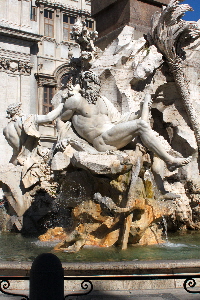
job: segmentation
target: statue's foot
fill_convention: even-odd
[[[172,172],[173,171],[180,167],[184,166],[191,162],[192,158],[191,156],[187,158],[173,158],[175,159],[171,162],[168,162],[167,165],[168,170]]]

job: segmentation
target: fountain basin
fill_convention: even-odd
[[[199,233],[183,235],[169,235],[169,241],[161,245],[128,247],[128,249],[122,251],[115,247],[106,248],[84,247],[79,253],[63,253],[53,251],[53,244],[38,242],[37,238],[24,238],[21,234],[3,233],[0,236],[1,247],[0,252],[1,259],[0,264],[0,272],[1,276],[30,276],[30,271],[33,259],[41,253],[52,252],[58,256],[62,262],[65,276],[95,276],[93,283],[95,291],[117,292],[126,293],[131,290],[154,289],[171,289],[179,287],[183,288],[184,279],[168,278],[169,276],[174,274],[185,275],[185,279],[188,275],[199,276],[200,265],[199,252],[200,242]],[[29,286],[29,281],[19,280],[11,281],[10,291],[21,291],[28,294]],[[139,275],[155,276],[166,275],[166,279],[155,280],[123,280],[123,278],[117,278],[117,276],[131,276],[129,275],[141,276]],[[65,292],[66,294],[73,290],[81,292],[81,280],[71,278],[71,280],[65,280]],[[102,280],[100,276],[114,276],[118,280]],[[197,278],[197,287],[200,286],[200,282]]]

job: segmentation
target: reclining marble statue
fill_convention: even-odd
[[[10,162],[15,165],[22,165],[22,178],[25,188],[28,188],[36,182],[42,175],[39,169],[38,164],[39,160],[38,155],[38,150],[40,134],[37,128],[39,124],[43,124],[54,120],[58,118],[58,125],[70,120],[75,131],[74,138],[67,138],[59,140],[55,149],[64,151],[65,147],[69,144],[80,150],[95,154],[104,152],[109,153],[121,149],[131,142],[135,137],[139,136],[143,144],[158,157],[163,160],[170,171],[187,164],[191,161],[191,157],[185,158],[176,158],[167,153],[164,147],[153,131],[148,123],[149,115],[149,107],[151,103],[151,97],[148,93],[145,97],[141,112],[131,112],[121,115],[111,102],[107,98],[100,96],[100,79],[91,71],[82,72],[80,83],[70,89],[58,91],[60,102],[56,108],[46,115],[30,115],[26,116],[21,113],[21,104],[19,103],[10,105],[7,110],[9,121],[3,132],[5,137],[9,144],[13,149],[13,155]],[[35,164],[35,171],[29,175],[29,171]],[[16,214],[21,215],[21,208]]]
[[[89,143],[95,149],[100,152],[116,151],[124,147],[132,141],[135,137],[139,136],[146,147],[164,161],[170,171],[187,164],[191,161],[191,157],[185,158],[176,158],[167,153],[148,123],[149,115],[149,106],[151,102],[151,96],[146,94],[143,105],[142,111],[138,113],[132,112],[122,115],[117,110],[111,102],[107,98],[100,96],[100,82],[98,77],[91,71],[82,72],[81,81],[81,85],[76,85],[68,98],[69,93],[63,92],[61,101],[64,101],[64,105],[60,112],[60,119],[65,122],[71,120],[73,127],[78,135]],[[72,139],[60,141],[57,146],[57,149],[64,150],[67,144],[74,143]]]

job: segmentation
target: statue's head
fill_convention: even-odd
[[[97,99],[99,95],[101,84],[99,77],[94,73],[91,71],[86,71],[81,73],[80,82],[83,97],[85,97],[89,103],[96,103]]]
[[[15,115],[20,115],[21,113],[21,107],[22,103],[18,103],[20,102],[16,103],[13,103],[8,106],[6,111],[7,113],[7,118],[11,118]]]

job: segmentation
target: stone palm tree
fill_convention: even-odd
[[[190,94],[188,82],[184,74],[183,66],[183,62],[186,58],[185,53],[183,47],[189,44],[200,36],[200,29],[197,22],[193,22],[185,21],[182,18],[185,12],[193,10],[188,4],[179,4],[184,0],[171,0],[168,6],[164,7],[161,13],[158,12],[153,15],[152,22],[152,27],[149,36],[151,43],[155,44],[160,52],[162,53],[166,60],[174,77],[175,82],[187,112],[194,131],[199,149],[200,149],[200,128],[192,102],[190,98]]]

